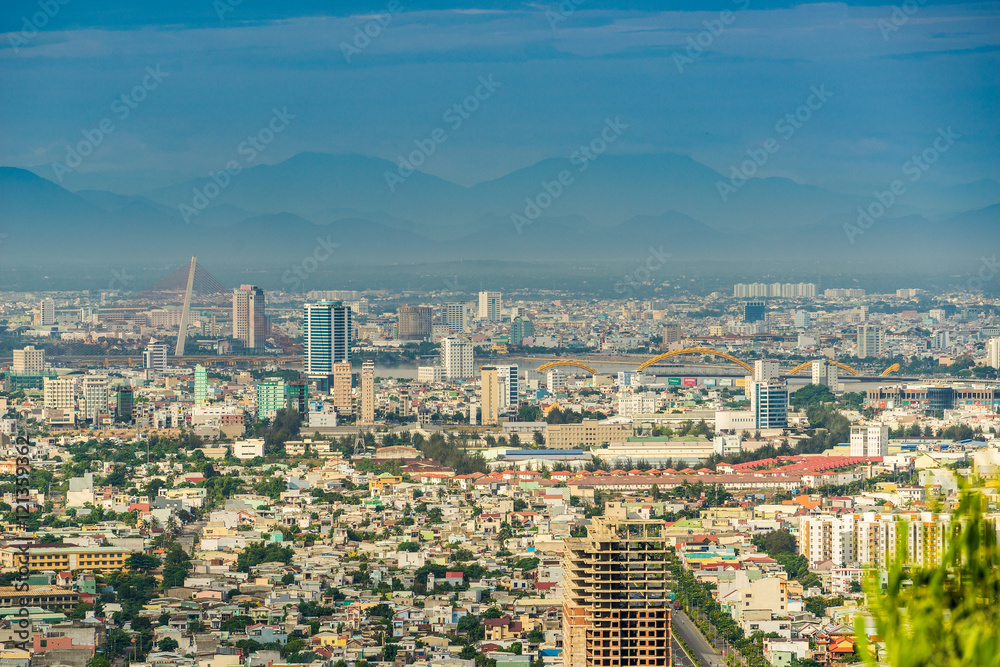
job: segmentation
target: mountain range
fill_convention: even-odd
[[[99,190],[70,191],[30,171],[0,166],[0,254],[8,267],[38,265],[58,256],[95,264],[162,262],[181,264],[196,253],[204,264],[253,264],[280,270],[309,258],[319,245],[334,243],[335,266],[411,264],[482,260],[642,265],[652,248],[678,262],[718,261],[731,263],[789,261],[815,266],[814,256],[845,269],[875,271],[892,265],[934,262],[936,267],[963,267],[997,246],[1000,236],[1000,184],[989,180],[955,186],[915,185],[868,224],[858,226],[859,207],[870,208],[886,184],[872,184],[869,195],[845,194],[781,178],[751,178],[741,184],[684,155],[602,155],[586,163],[560,158],[549,159],[469,188],[419,171],[408,172],[389,161],[364,156],[302,153],[278,164],[244,167],[238,173],[191,180],[130,196]]]

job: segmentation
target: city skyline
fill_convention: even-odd
[[[181,0],[157,4],[101,0],[11,0],[0,20],[0,404],[0,605],[8,622],[0,662],[11,667],[817,667],[845,665],[1000,667],[1000,80],[1000,0],[762,0],[375,0]]]

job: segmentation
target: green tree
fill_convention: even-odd
[[[184,581],[192,567],[190,558],[181,545],[175,542],[170,547],[167,552],[164,562],[162,586],[164,590],[172,587],[183,586]]]
[[[885,653],[876,657],[868,640],[863,618],[856,619],[856,638],[859,657],[872,667],[880,662],[899,667],[961,667],[1000,666],[1000,553],[997,542],[997,526],[984,516],[989,506],[982,494],[963,487],[958,506],[950,523],[948,547],[939,566],[907,568],[905,551],[887,573],[887,585],[883,591],[877,583],[881,578],[873,572],[866,583],[866,593],[877,633],[885,644]]]
[[[165,637],[156,644],[160,651],[171,652],[175,650],[179,647],[179,643],[174,639],[170,637]]]
[[[248,625],[252,625],[253,621],[251,617],[244,615],[235,615],[220,624],[220,630],[224,632],[237,633],[243,633]]]
[[[132,553],[126,561],[126,566],[133,571],[147,572],[160,566],[160,562],[158,558],[141,553]]]
[[[282,547],[278,544],[261,542],[255,542],[247,545],[239,555],[237,561],[237,569],[241,572],[249,572],[251,567],[267,562],[282,562],[289,565],[294,557],[294,551],[289,547]]]
[[[818,384],[807,384],[792,393],[789,400],[792,406],[800,409],[804,407],[809,407],[823,403],[831,403],[835,401],[835,397],[826,385]]]

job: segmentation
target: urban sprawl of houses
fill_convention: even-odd
[[[856,659],[856,618],[879,647],[867,595],[892,564],[936,567],[949,545],[949,522],[962,492],[982,494],[995,528],[1000,480],[1000,323],[995,302],[973,294],[931,294],[910,288],[883,295],[807,284],[743,284],[702,297],[665,282],[662,299],[620,301],[483,292],[468,303],[446,294],[317,291],[302,298],[243,285],[233,290],[187,288],[188,310],[175,280],[172,288],[132,295],[79,293],[3,294],[1,433],[4,520],[0,564],[0,662],[6,667],[135,665],[157,667],[444,665],[448,667],[573,667],[720,664],[732,654],[748,665],[834,665]]]

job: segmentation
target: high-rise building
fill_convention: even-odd
[[[194,405],[199,406],[204,406],[207,400],[208,390],[208,383],[207,370],[200,364],[196,364],[194,372]]]
[[[764,322],[766,314],[766,307],[764,302],[760,301],[749,301],[744,304],[744,323]]]
[[[644,521],[618,521],[604,517],[595,517],[587,529],[587,537],[566,539],[563,566],[564,601],[562,610],[564,667],[668,667],[672,665],[671,610],[666,588],[669,574],[664,522],[660,520]]]
[[[298,380],[286,383],[285,394],[285,406],[287,409],[294,410],[303,415],[308,414],[309,383],[304,381]]]
[[[353,397],[352,384],[352,368],[349,361],[334,363],[333,370],[333,403],[338,413],[342,414],[351,412],[353,407],[352,402]]]
[[[70,410],[74,409],[76,401],[76,383],[74,378],[70,377],[44,377],[43,402],[45,409],[51,409]]]
[[[793,320],[793,326],[796,328],[809,328],[811,319],[809,311],[798,310],[794,313]]]
[[[501,318],[502,296],[501,292],[481,291],[479,295],[478,319],[498,322]]]
[[[764,381],[753,381],[750,385],[750,407],[756,429],[784,429],[788,427],[788,414],[789,395],[787,382],[783,380],[771,379]]]
[[[681,332],[680,325],[676,323],[668,323],[662,326],[662,336],[661,349],[667,349],[671,344],[680,342],[681,338]]]
[[[765,382],[778,377],[780,373],[779,361],[771,359],[761,359],[754,362],[754,373],[753,380],[760,382]]]
[[[167,345],[154,339],[151,339],[148,344],[144,352],[144,367],[158,372],[165,372],[167,364]]]
[[[862,298],[866,295],[866,291],[864,289],[856,288],[832,288],[824,290],[824,298]]]
[[[280,379],[268,379],[258,383],[256,387],[256,405],[257,417],[260,419],[272,419],[276,416],[277,411],[286,407],[286,384],[284,380]]]
[[[441,345],[441,365],[444,370],[445,377],[450,380],[464,380],[473,377],[473,347],[470,341],[457,338],[450,337],[442,340]]]
[[[522,345],[524,339],[534,336],[534,326],[531,320],[520,316],[512,319],[511,330],[511,336],[510,341],[511,345],[519,347]]]
[[[853,559],[853,517],[822,516],[804,516],[800,518],[797,539],[800,554],[806,556],[810,567],[825,561],[831,561],[835,567],[843,567]]]
[[[115,420],[120,423],[127,423],[132,422],[134,401],[133,399],[134,393],[132,387],[121,386],[116,389],[115,396]]]
[[[266,316],[265,299],[264,291],[258,286],[244,284],[233,290],[233,337],[241,341],[246,349],[259,351],[264,349],[266,340],[269,334],[269,323]]]
[[[812,283],[776,283],[770,284],[758,283],[734,285],[733,296],[737,298],[774,297],[793,298],[816,297],[816,286]]]
[[[987,345],[987,357],[986,364],[994,368],[1000,368],[1000,337],[989,338]]]
[[[517,411],[519,403],[518,395],[520,391],[517,365],[508,365],[506,366],[497,366],[499,387],[500,387],[499,406],[501,412]]]
[[[337,301],[322,301],[304,305],[305,359],[304,371],[307,375],[329,377],[334,373],[334,363],[350,361],[350,348],[352,332],[352,313],[350,308]]]
[[[360,418],[359,422],[363,424],[373,424],[375,420],[375,393],[374,389],[375,371],[374,361],[367,360],[362,363],[361,380],[361,403]]]
[[[445,307],[444,319],[449,331],[457,333],[463,333],[468,329],[469,323],[469,305],[464,303],[448,303]]]
[[[811,383],[817,385],[824,385],[834,392],[839,391],[839,367],[835,364],[824,359],[812,361],[811,368],[812,378]]]
[[[491,366],[482,367],[481,386],[482,412],[482,425],[487,426],[496,425],[499,423],[500,401],[500,393],[499,372],[497,367]]]
[[[39,310],[39,324],[43,326],[50,326],[56,324],[56,320],[55,305],[53,300],[47,298],[40,301]]]
[[[852,425],[850,433],[850,455],[860,457],[883,457],[888,455],[889,433],[888,426],[883,424],[873,424],[869,425]]]
[[[19,350],[13,350],[13,355],[12,372],[23,375],[41,375],[44,371],[44,349],[37,349],[33,346],[28,346]]]
[[[857,326],[857,349],[856,356],[860,358],[877,357],[882,357],[885,353],[885,329],[881,326],[866,324]]]
[[[402,305],[397,309],[398,331],[398,340],[424,340],[430,337],[432,330],[432,321],[433,311],[431,307],[425,306]]]
[[[566,390],[566,374],[557,369],[552,369],[547,372],[546,387],[550,393],[551,392]]]
[[[109,395],[109,381],[107,377],[93,376],[85,376],[82,383],[83,403],[82,411],[84,420],[93,420],[97,418],[98,414],[106,413],[108,409]]]

